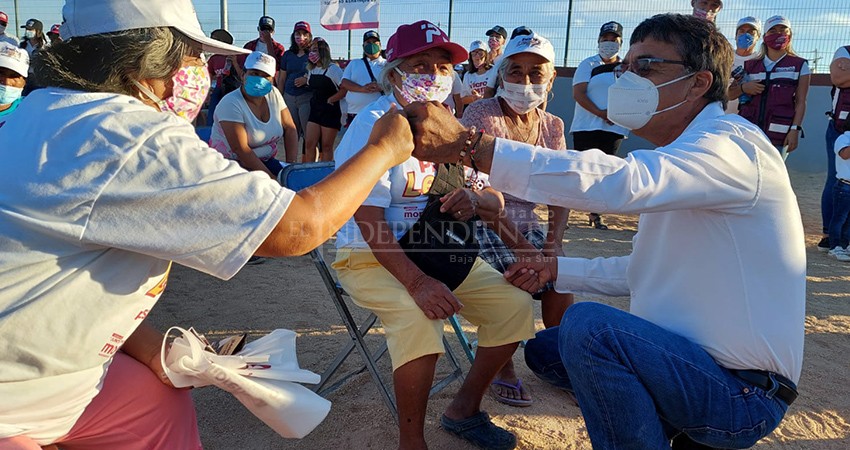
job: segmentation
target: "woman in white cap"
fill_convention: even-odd
[[[441,417],[442,428],[482,448],[511,450],[517,444],[513,434],[493,424],[486,413],[480,410],[482,398],[495,374],[511,357],[520,341],[533,335],[531,296],[507,283],[500,273],[478,258],[469,258],[468,275],[450,290],[447,279],[416,263],[400,244],[423,215],[438,216],[435,222],[446,223],[449,217],[466,223],[479,214],[498,215],[501,204],[491,190],[454,190],[426,209],[436,172],[434,165],[412,157],[386,172],[367,199],[337,235],[337,257],[333,265],[341,284],[357,305],[370,310],[379,317],[384,328],[393,368],[393,385],[398,408],[399,449],[426,449],[424,430],[428,399],[438,357],[444,350],[442,341],[444,320],[457,312],[478,327],[479,344],[474,362],[462,386]],[[399,27],[387,44],[387,64],[379,76],[386,95],[362,110],[351,125],[336,150],[337,167],[357,155],[384,110],[419,101],[443,102],[451,91],[455,64],[463,62],[468,56],[465,48],[450,41],[445,33],[429,21],[420,21]]]
[[[0,127],[8,115],[15,111],[22,99],[22,95],[28,73],[29,63],[29,55],[22,49],[9,45],[4,42],[0,42]]]
[[[15,151],[4,156],[0,177],[6,180],[0,200],[0,408],[0,448],[31,449],[55,443],[64,448],[201,449],[193,403],[188,391],[173,389],[159,362],[162,335],[143,322],[166,286],[172,261],[226,280],[238,272],[251,255],[279,256],[304,254],[322,243],[351,216],[386,169],[408,159],[413,146],[407,120],[393,110],[375,124],[375,138],[336,172],[311,188],[295,194],[262,173],[246,171],[199,140],[191,124],[207,95],[210,80],[200,52],[245,53],[239,49],[205,37],[189,0],[67,0],[63,10],[65,43],[43,50],[33,63],[44,88],[32,93],[0,127],[0,142],[15,142]]]
[[[484,42],[477,40],[470,43],[468,63],[463,75],[463,81],[465,88],[470,93],[463,98],[463,103],[467,105],[484,98],[484,94],[488,84],[489,76],[489,72],[492,66],[488,61],[488,48]]]
[[[225,95],[216,107],[209,145],[223,154],[225,158],[237,161],[243,167],[248,170],[264,172],[272,178],[276,178],[283,166],[277,158],[279,141],[283,139],[287,156],[297,154],[298,137],[296,128],[281,94],[273,85],[273,77],[275,70],[275,59],[264,52],[254,51],[246,58],[243,84],[240,89]]]
[[[500,79],[497,97],[480,100],[469,106],[461,122],[466,126],[485,130],[489,134],[558,150],[566,149],[563,120],[539,108],[551,91],[556,75],[554,64],[554,48],[546,38],[533,33],[515,37],[506,46],[504,56],[497,69]],[[562,242],[570,210],[548,205],[548,225],[545,230],[538,225],[541,219],[535,212],[537,204],[504,194],[504,210],[498,219],[481,216],[490,221],[477,229],[476,238],[481,248],[480,257],[501,273],[518,260],[516,252],[541,254],[551,257],[563,255]],[[491,391],[497,401],[514,406],[528,406],[532,404],[532,397],[514,370],[513,361],[509,360],[491,383]],[[573,301],[572,294],[558,294],[550,285],[534,295],[540,299],[544,324],[547,328],[559,324],[564,312]],[[488,177],[484,174],[472,174],[482,186],[488,186]]]
[[[784,158],[798,147],[799,140],[803,135],[802,123],[806,112],[806,101],[811,79],[811,72],[807,60],[798,56],[792,48],[792,32],[790,19],[778,15],[768,18],[764,26],[765,31],[762,47],[758,57],[745,62],[744,66],[747,79],[755,82],[742,85],[742,92],[751,98],[748,102],[740,106],[740,115],[758,126],[762,129]]]

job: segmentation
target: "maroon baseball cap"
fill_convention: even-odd
[[[46,34],[53,34],[60,35],[60,32],[61,24],[53,24],[49,32]]]
[[[443,48],[449,52],[452,64],[459,64],[465,62],[469,56],[467,50],[461,45],[451,42],[446,34],[439,28],[430,22],[423,20],[407,25],[401,25],[389,39],[386,49],[387,62],[390,62],[398,58],[406,57],[433,48]]]
[[[294,30],[292,31],[304,30],[312,34],[310,25],[308,22],[304,21],[298,21],[294,26]]]
[[[8,24],[8,17],[5,12],[0,11],[0,23],[4,24],[4,25]]]

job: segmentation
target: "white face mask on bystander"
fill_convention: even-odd
[[[503,87],[497,95],[505,100],[511,109],[519,114],[526,114],[532,111],[539,106],[545,101],[548,90],[548,83],[538,84],[520,84],[503,82]]]

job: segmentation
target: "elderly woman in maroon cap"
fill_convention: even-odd
[[[436,174],[435,165],[412,158],[386,171],[367,199],[337,235],[338,256],[333,266],[338,273],[340,283],[357,304],[375,313],[383,324],[392,361],[394,388],[398,406],[399,449],[425,449],[424,426],[428,397],[438,357],[442,352],[443,320],[458,312],[478,327],[479,347],[473,364],[459,392],[441,417],[442,428],[480,447],[491,449],[512,449],[517,444],[514,435],[494,425],[480,407],[481,400],[495,374],[511,357],[519,341],[533,336],[531,295],[508,283],[501,274],[479,258],[475,258],[467,276],[455,288],[448,288],[447,281],[417,265],[398,243],[426,211],[428,194]],[[403,26],[387,41],[387,63],[379,78],[386,94],[358,114],[337,149],[336,160],[338,165],[357,155],[379,117],[386,111],[418,101],[444,101],[451,91],[454,65],[468,59],[466,49],[449,41],[444,32],[426,20]],[[475,216],[498,215],[504,201],[492,190],[456,189],[441,198],[441,211],[460,221],[469,221]]]

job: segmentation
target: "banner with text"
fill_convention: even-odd
[[[321,4],[321,16],[320,23],[325,29],[332,30],[345,30],[371,28],[378,28],[379,24],[379,0],[320,0]]]

